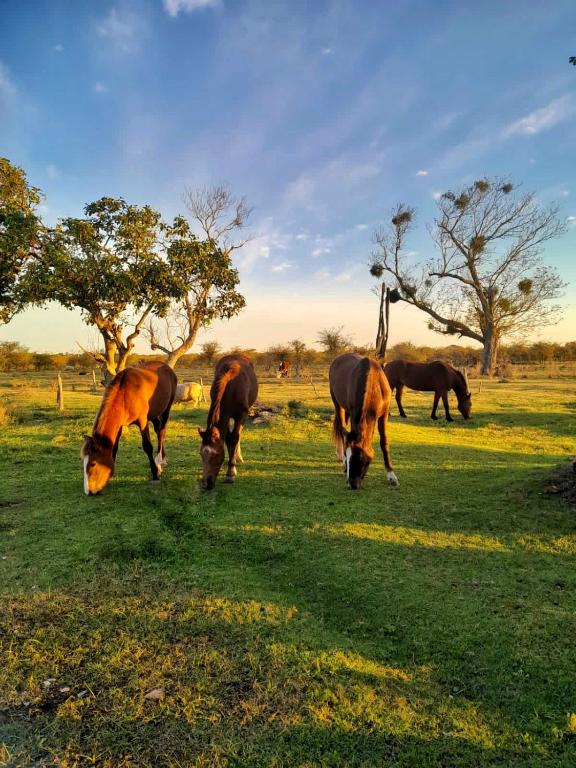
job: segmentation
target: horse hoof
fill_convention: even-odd
[[[159,483],[161,482],[160,477],[155,477],[157,478],[152,478],[151,477],[150,482],[155,483]]]
[[[230,475],[226,475],[225,480],[225,482],[230,483],[234,483],[235,481],[235,477]]]
[[[436,421],[437,419],[438,421],[438,417],[434,415],[430,417],[432,418],[431,419]]]
[[[387,476],[388,482],[391,487],[397,487],[399,486],[399,482],[397,477],[393,471],[388,471]]]
[[[448,422],[452,422],[455,420],[451,417],[447,417],[446,420]]]

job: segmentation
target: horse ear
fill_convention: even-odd
[[[214,426],[211,430],[210,434],[210,438],[211,442],[215,443],[216,442],[220,439],[220,432],[218,428]]]
[[[206,432],[204,431],[199,427],[198,428],[198,433],[202,439],[206,436]]]

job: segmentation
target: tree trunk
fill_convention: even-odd
[[[117,370],[116,361],[116,346],[113,340],[103,335],[104,345],[104,352],[105,362],[103,366],[103,381],[106,386],[116,374]]]
[[[489,328],[486,333],[484,338],[482,359],[481,374],[485,376],[492,376],[496,368],[499,344],[498,338],[493,328]]]
[[[166,360],[166,364],[173,369],[181,357],[189,351],[194,345],[197,335],[200,329],[201,323],[199,319],[196,319],[191,326],[187,336],[180,346],[170,351]]]

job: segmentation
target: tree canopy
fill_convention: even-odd
[[[498,348],[502,340],[532,331],[555,321],[560,310],[556,302],[564,285],[555,268],[544,265],[541,256],[544,244],[565,232],[565,224],[559,220],[557,207],[542,208],[533,194],[516,194],[513,185],[507,179],[480,179],[456,192],[448,191],[439,198],[437,216],[431,231],[437,250],[436,255],[423,262],[412,262],[406,252],[406,240],[414,221],[414,209],[399,204],[393,212],[389,223],[375,232],[374,239],[379,248],[374,255],[374,264],[393,277],[398,298],[430,315],[429,328],[441,333],[473,339],[484,346],[483,373],[491,373],[496,363]]]
[[[0,324],[8,323],[16,313],[20,312],[31,299],[26,279],[26,270],[32,260],[41,258],[45,244],[45,229],[38,213],[38,206],[41,200],[41,193],[38,188],[30,185],[24,170],[14,165],[7,158],[0,158]]]

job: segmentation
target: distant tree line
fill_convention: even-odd
[[[208,342],[202,345],[199,352],[186,354],[180,359],[183,367],[193,367],[212,368],[217,357],[226,352],[242,352],[250,356],[259,370],[272,375],[277,369],[279,362],[283,360],[292,364],[292,375],[305,375],[309,370],[329,365],[334,355],[328,349],[320,350],[310,348],[298,339],[287,344],[276,344],[263,351],[236,347],[230,350],[223,350],[217,342]],[[0,372],[65,370],[83,372],[91,371],[96,363],[89,353],[40,353],[31,351],[17,342],[0,342]],[[442,359],[458,367],[480,367],[482,359],[482,348],[457,345],[442,347],[418,345],[408,342],[402,342],[390,347],[387,356],[388,360],[400,358],[420,362]],[[562,344],[551,342],[537,342],[530,344],[517,343],[502,346],[500,358],[501,363],[536,365],[576,361],[576,340]],[[137,354],[131,355],[130,364],[137,364],[145,361],[165,359],[162,354]],[[355,345],[351,342],[345,349],[373,357],[375,350],[369,345]]]

